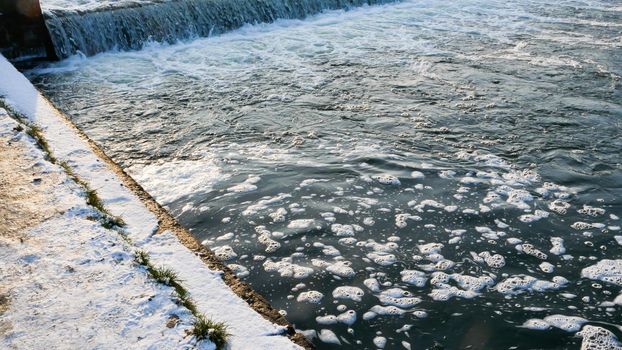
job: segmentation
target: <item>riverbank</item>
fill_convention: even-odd
[[[10,117],[5,110],[0,110],[0,161],[2,217],[0,232],[0,254],[2,282],[0,292],[3,305],[0,309],[0,348],[38,348],[45,345],[55,348],[117,348],[123,344],[131,344],[135,348],[191,348],[214,349],[210,341],[198,342],[189,335],[192,330],[192,313],[177,303],[173,289],[150,280],[149,275],[133,262],[132,245],[124,241],[117,231],[102,227],[96,219],[99,213],[87,204],[78,185],[69,178],[62,168],[50,163],[27,134],[27,129]]]
[[[213,341],[197,339],[195,318],[202,315],[216,323],[226,325],[229,335],[227,343],[233,349],[291,349],[309,346],[264,299],[238,280],[211,252],[199,244],[145,192],[64,117],[17,71],[0,56],[0,96],[12,113],[1,112],[2,160],[3,185],[2,232],[2,284],[0,312],[0,340],[5,346],[19,348],[79,344],[114,348],[132,343],[135,348],[215,348]],[[149,257],[149,262],[135,257]]]

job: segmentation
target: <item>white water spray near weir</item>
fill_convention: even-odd
[[[46,25],[50,33],[55,52],[58,58],[66,58],[79,52],[88,56],[115,49],[122,50],[134,50],[141,49],[145,43],[152,41],[170,43],[194,37],[204,37],[225,32],[252,23],[272,22],[278,19],[298,19],[327,10],[336,9],[347,9],[364,5],[372,5],[392,2],[396,0],[175,0],[171,1],[137,2],[121,2],[122,6],[110,4],[96,7],[72,8],[47,7],[43,4]]]

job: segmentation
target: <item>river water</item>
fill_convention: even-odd
[[[87,58],[77,56],[27,72],[32,81],[63,111],[187,227],[322,349],[579,349],[582,341],[586,349],[613,349],[622,332],[622,230],[622,84],[622,1],[465,0],[455,1],[409,0],[394,4],[328,12],[305,19],[250,25],[226,34],[169,45],[153,43],[139,51],[106,53]]]

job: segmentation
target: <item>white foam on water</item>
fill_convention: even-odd
[[[441,289],[434,289],[428,294],[433,300],[438,301],[447,301],[455,297],[467,299],[471,299],[476,297],[480,295],[479,293],[472,291],[466,291],[453,286],[449,286]]]
[[[372,293],[376,293],[380,292],[380,284],[376,278],[368,278],[363,281],[363,283]]]
[[[341,342],[337,336],[332,330],[326,329],[321,329],[319,334],[319,338],[322,342],[326,343],[331,344],[341,345]]]
[[[542,262],[539,266],[540,270],[541,270],[546,273],[553,273],[555,269],[554,265],[550,263],[546,262]]]
[[[541,319],[529,319],[523,323],[522,327],[529,329],[536,330],[547,330],[551,328],[552,326],[547,322]]]
[[[341,286],[334,289],[332,293],[333,298],[338,299],[347,299],[359,302],[362,301],[362,298],[365,294],[363,290],[357,287],[351,286]]]
[[[406,313],[406,311],[399,308],[395,306],[388,306],[374,305],[370,310],[363,315],[363,320],[369,320],[373,319],[378,316],[398,316],[402,315]]]
[[[576,211],[582,214],[594,217],[604,215],[606,211],[602,208],[595,207],[584,204],[582,208]]]
[[[402,213],[400,214],[396,214],[395,217],[395,225],[399,228],[405,228],[407,225],[407,220],[420,221],[423,219],[420,216],[408,214],[409,213]]]
[[[269,231],[263,226],[258,226],[254,228],[258,235],[257,239],[261,244],[266,245],[265,252],[269,253],[273,253],[277,251],[281,247],[281,243],[278,242],[272,239],[273,233]]]
[[[305,302],[314,304],[318,304],[320,303],[324,296],[321,292],[317,291],[308,291],[300,293],[296,299],[299,302]]]
[[[325,182],[330,181],[326,179],[317,179],[309,178],[311,179],[306,179],[302,181],[299,185],[302,188],[309,186],[316,183]]]
[[[425,177],[424,173],[423,173],[419,171],[412,171],[410,175],[413,179],[424,179]]]
[[[229,232],[217,237],[216,240],[217,241],[230,240],[234,238],[235,236],[235,234],[233,232]]]
[[[576,335],[583,338],[581,345],[581,350],[622,350],[622,345],[614,334],[610,331],[602,327],[587,325],[580,331]]]
[[[387,343],[387,339],[385,337],[381,336],[376,336],[378,337],[374,337],[373,342],[376,347],[380,349],[384,349]]]
[[[495,288],[498,292],[507,295],[514,295],[528,291],[537,292],[542,292],[550,290],[557,290],[564,287],[568,284],[568,280],[560,276],[556,276],[550,281],[540,280],[531,276],[525,275],[520,276],[513,276],[506,279],[497,284]]]
[[[564,246],[564,239],[560,237],[551,237],[550,240],[552,244],[552,248],[550,250],[551,253],[555,255],[561,255],[565,254],[566,250]]]
[[[554,327],[558,328],[567,332],[576,332],[580,330],[582,325],[589,321],[585,319],[580,317],[573,316],[557,315],[552,315],[544,318],[544,321]]]
[[[255,191],[258,188],[256,184],[258,182],[262,179],[258,176],[251,175],[243,182],[239,184],[232,186],[227,189],[228,190],[226,191],[239,193]]]
[[[609,283],[615,284],[622,287],[622,259],[615,260],[607,259],[603,259],[596,264],[585,268],[581,272],[582,277]]]
[[[337,316],[333,315],[326,315],[324,316],[320,316],[316,317],[316,322],[321,325],[333,325],[338,323]]]
[[[576,230],[585,230],[589,229],[594,228],[593,224],[588,223],[586,222],[578,221],[574,223],[570,226]]]
[[[388,174],[383,174],[379,175],[375,175],[371,177],[371,178],[384,185],[400,185],[401,183],[399,179],[396,176]]]
[[[228,245],[223,245],[225,246],[221,246],[212,248],[212,250],[214,253],[220,260],[225,261],[232,260],[238,257],[238,256],[235,252],[232,247]]]
[[[293,220],[288,223],[287,228],[294,229],[307,229],[312,225],[315,223],[314,219],[295,219],[297,220]]]
[[[532,214],[526,214],[522,215],[519,217],[520,221],[527,223],[531,223],[537,221],[538,221],[544,218],[548,218],[550,214],[549,212],[541,210],[534,210],[536,211]]]
[[[248,276],[249,276],[250,272],[249,271],[245,266],[237,264],[229,264],[226,266],[231,269],[234,274],[240,278],[244,278]]]
[[[389,305],[398,307],[404,309],[409,309],[420,303],[422,301],[420,298],[414,297],[411,293],[400,288],[393,288],[382,291],[378,297],[379,301],[384,305]]]
[[[452,170],[444,170],[439,172],[439,176],[440,178],[449,179],[453,179],[456,174],[456,172]]]
[[[553,327],[560,329],[567,332],[573,333],[579,331],[584,324],[589,321],[585,319],[580,317],[557,314],[548,316],[543,319],[531,319],[526,321],[522,326],[522,327],[535,330],[545,330],[549,329]]]
[[[492,254],[486,251],[479,253],[477,256],[483,259],[486,264],[490,267],[495,268],[500,268],[504,267],[506,263],[505,260],[504,256],[503,256],[499,254]]]
[[[338,240],[338,243],[345,246],[349,246],[353,245],[357,243],[357,241],[355,238],[351,237],[345,237],[347,238],[342,238]]]
[[[536,248],[531,244],[525,243],[518,245],[515,248],[515,249],[526,254],[530,255],[542,260],[546,260],[548,258],[547,254],[544,253],[540,250]]]
[[[259,212],[265,210],[273,205],[278,205],[282,204],[284,199],[292,197],[290,194],[281,193],[273,197],[265,197],[257,202],[256,204],[249,205],[242,213],[242,215],[247,216],[255,215]]]
[[[286,209],[281,207],[274,211],[268,214],[272,219],[273,222],[276,223],[284,222],[286,221],[286,217],[288,213]]]
[[[207,192],[213,189],[214,185],[224,181],[230,177],[230,174],[223,173],[222,168],[212,160],[207,158],[199,160],[169,160],[165,162],[159,162],[141,166],[133,166],[128,169],[129,174],[143,185],[148,192],[164,205],[167,205],[182,198],[187,195],[199,192]],[[201,173],[201,177],[196,175]]]
[[[350,236],[354,236],[354,228],[352,225],[332,224],[331,227],[331,231],[338,237]]]
[[[384,252],[379,252],[375,251],[366,254],[366,257],[375,263],[382,266],[387,266],[395,264],[398,260],[396,255],[390,253]]]
[[[347,261],[338,261],[329,265],[325,266],[325,270],[335,275],[346,278],[351,278],[356,274],[355,270],[351,266],[351,262]]]
[[[347,310],[337,316],[337,321],[346,325],[350,326],[354,324],[356,322],[357,318],[357,314],[355,310]]]
[[[439,253],[443,247],[443,244],[439,243],[426,243],[428,244],[419,245],[418,248],[421,253],[425,255],[429,255]]]
[[[428,279],[426,274],[424,272],[415,270],[402,270],[400,273],[401,277],[401,281],[417,287],[424,287]]]
[[[291,262],[291,258],[285,258],[280,261],[275,262],[269,259],[264,261],[263,265],[265,272],[278,272],[281,277],[290,277],[298,279],[303,279],[308,277],[315,271],[311,268],[295,264]]]

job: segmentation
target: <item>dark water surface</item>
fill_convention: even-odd
[[[620,219],[622,215],[622,1],[479,1],[407,1],[397,4],[326,13],[306,20],[249,26],[221,36],[168,46],[153,45],[141,51],[102,54],[85,60],[77,57],[29,72],[31,80],[198,237],[211,247],[300,329],[313,337],[318,348],[373,349],[386,343],[385,349],[580,349],[578,330],[594,337],[595,349],[614,349],[613,336],[622,334],[622,235]]]

